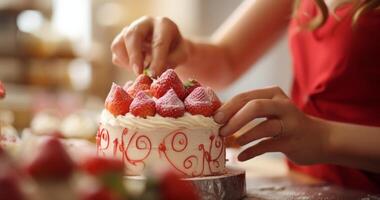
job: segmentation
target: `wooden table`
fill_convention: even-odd
[[[229,165],[235,167],[241,168],[246,170],[247,195],[246,200],[286,200],[290,199],[309,200],[319,199],[328,200],[338,200],[342,199],[347,200],[353,199],[372,200],[370,199],[380,200],[380,194],[371,194],[361,191],[353,190],[329,184],[295,172],[289,172],[285,163],[279,156],[275,157],[267,156],[261,156],[245,162],[238,162],[230,157]],[[236,155],[236,152],[231,153]]]

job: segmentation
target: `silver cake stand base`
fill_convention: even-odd
[[[201,177],[193,178],[186,178],[182,180],[189,181],[198,189],[199,195],[203,200],[236,200],[244,198],[246,195],[246,190],[245,171],[236,169],[228,168],[226,174],[218,176]],[[130,183],[134,186],[139,185],[134,183],[140,183],[146,180],[140,176],[125,176],[126,181]]]

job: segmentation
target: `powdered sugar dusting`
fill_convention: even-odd
[[[156,104],[157,104],[166,108],[183,108],[184,110],[184,105],[182,101],[179,99],[177,95],[173,89],[170,89],[166,94],[157,100]]]
[[[185,104],[194,105],[202,104],[209,105],[211,106],[211,102],[209,97],[207,93],[205,88],[203,87],[198,87],[194,89],[185,100]]]

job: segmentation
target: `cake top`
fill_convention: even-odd
[[[173,69],[169,69],[156,79],[153,79],[146,73],[139,75],[134,82],[130,81],[126,82],[123,87],[113,83],[110,91],[105,101],[105,106],[107,110],[115,116],[121,115],[125,115],[129,113],[136,117],[146,118],[157,114],[162,117],[178,118],[184,116],[185,112],[194,115],[202,115],[205,117],[211,117],[217,109],[221,106],[221,102],[213,90],[209,87],[201,85],[198,81],[191,79],[183,83]]]

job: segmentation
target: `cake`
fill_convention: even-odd
[[[224,140],[218,135],[220,126],[213,120],[212,115],[221,105],[220,101],[211,88],[202,86],[196,80],[189,80],[184,85],[173,70],[169,69],[154,81],[146,74],[139,75],[134,82],[128,82],[122,87],[114,83],[105,102],[105,109],[101,112],[100,123],[97,135],[97,152],[99,156],[109,157],[120,159],[124,162],[126,175],[143,175],[145,170],[158,166],[168,166],[186,177],[196,177],[218,175],[225,174],[225,147]]]

